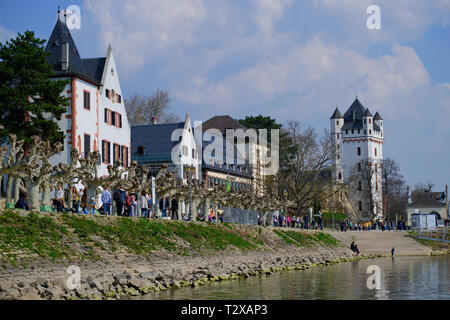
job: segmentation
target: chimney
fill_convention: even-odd
[[[65,41],[62,45],[62,49],[61,66],[61,70],[63,71],[67,71],[69,67],[69,44],[66,42]]]
[[[157,124],[157,118],[156,117],[153,117],[151,118],[152,124]]]

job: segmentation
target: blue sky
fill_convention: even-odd
[[[412,185],[420,181],[432,181],[440,191],[450,179],[450,0],[381,0],[377,1],[355,0],[244,0],[149,0],[25,1],[1,0],[0,5],[0,42],[28,29],[34,30],[39,37],[48,39],[55,23],[58,3],[62,9],[74,4],[81,8],[81,29],[72,32],[82,57],[105,56],[108,43],[112,44],[125,97],[136,91],[149,94],[158,88],[167,90],[173,99],[172,111],[182,118],[187,111],[194,120],[205,120],[214,115],[228,114],[236,118],[260,114],[269,115],[281,122],[294,119],[305,125],[312,125],[319,131],[329,127],[329,118],[337,105],[343,113],[351,105],[357,93],[362,103],[374,114],[377,110],[385,120],[384,156],[397,160],[408,183]],[[367,6],[377,4],[381,10],[381,30],[367,30]]]

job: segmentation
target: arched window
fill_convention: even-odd
[[[338,177],[339,180],[343,179],[342,178],[342,174],[343,173],[339,172]]]

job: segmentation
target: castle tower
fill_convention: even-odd
[[[334,169],[333,173],[333,177],[336,183],[343,183],[342,159],[341,151],[342,145],[341,146],[342,136],[341,129],[344,123],[344,118],[337,107],[334,112],[330,119],[331,132],[334,149],[333,161],[332,162]]]
[[[339,172],[342,172],[342,181],[336,178],[336,182],[346,182],[351,181],[350,186],[350,201],[357,215],[360,222],[379,219],[382,215],[383,210],[382,205],[382,156],[383,134],[383,120],[377,111],[374,117],[369,110],[362,105],[357,97],[342,118],[336,111],[331,118],[331,134],[338,150],[335,162],[335,175],[339,179]]]

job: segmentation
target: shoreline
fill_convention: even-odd
[[[364,259],[383,257],[382,255],[356,255],[348,249],[342,248],[319,248],[305,251],[299,248],[292,248],[284,252],[251,251],[244,254],[228,254],[212,256],[177,259],[162,259],[151,264],[136,261],[131,269],[128,265],[116,266],[99,263],[89,263],[79,266],[81,270],[81,289],[71,290],[67,289],[67,280],[69,276],[65,271],[69,264],[51,264],[39,269],[33,266],[28,275],[18,275],[7,278],[4,272],[0,273],[0,299],[61,300],[59,299],[76,300],[80,299],[99,300],[103,299],[110,300],[121,299],[128,296],[141,296],[156,291],[180,288],[190,286],[200,286],[212,281],[223,281],[289,270],[302,270],[344,262],[349,262]]]

